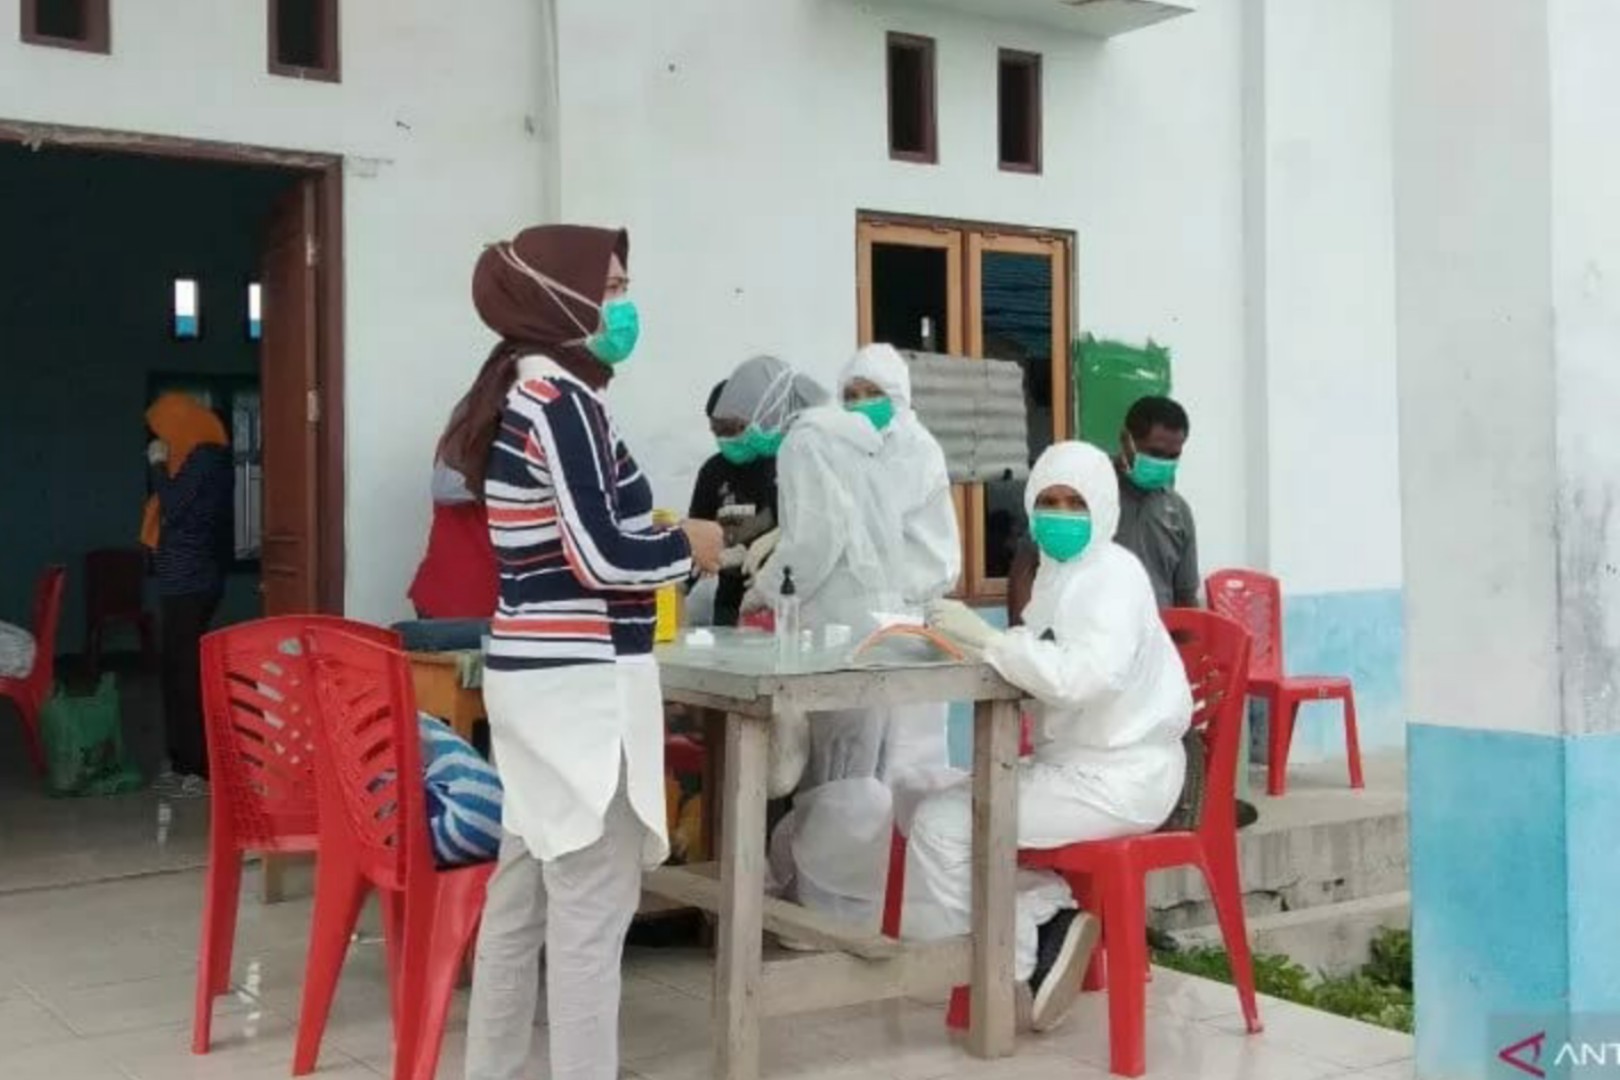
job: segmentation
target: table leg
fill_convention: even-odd
[[[978,702],[975,708],[973,775],[973,869],[972,873],[973,937],[971,972],[972,1004],[969,1049],[974,1055],[985,1058],[1009,1056],[1013,1052],[1015,1039],[1015,947],[1017,764],[1019,717],[1017,702]]]
[[[714,1041],[717,1080],[757,1080],[760,1069],[761,976],[765,863],[765,840],[762,828],[766,806],[766,775],[770,724],[734,715],[726,719],[726,752],[721,834],[721,897],[715,989]]]

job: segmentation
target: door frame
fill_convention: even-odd
[[[309,480],[316,485],[317,540],[316,545],[316,604],[321,613],[342,614],[344,607],[345,559],[344,260],[343,189],[344,158],[338,155],[134,132],[22,121],[0,117],[0,142],[20,143],[32,149],[86,150],[271,168],[300,173],[315,181],[317,194],[316,235],[319,264],[316,303],[318,429],[316,461]]]

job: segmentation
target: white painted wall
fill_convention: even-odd
[[[1250,185],[1261,185],[1263,197],[1251,202],[1251,240],[1264,255],[1264,282],[1251,359],[1263,370],[1250,411],[1264,416],[1266,444],[1249,497],[1265,501],[1266,536],[1252,536],[1254,560],[1278,575],[1291,595],[1400,587],[1399,429],[1397,424],[1391,77],[1391,0],[1290,0],[1286,4],[1252,0],[1250,8],[1264,91],[1249,104],[1261,113],[1251,117]]]
[[[630,227],[634,289],[643,310],[644,346],[613,386],[616,413],[663,502],[684,505],[696,467],[711,449],[700,411],[711,384],[754,351],[771,350],[828,377],[853,350],[856,335],[855,212],[864,209],[1073,229],[1078,233],[1078,306],[1081,331],[1168,343],[1175,352],[1176,392],[1192,410],[1195,432],[1182,487],[1197,507],[1204,559],[1211,567],[1240,560],[1245,549],[1243,263],[1240,113],[1241,13],[1239,0],[1208,0],[1197,13],[1108,43],[926,10],[838,0],[690,0],[673,19],[656,0],[598,0],[558,6],[563,212],[568,219]],[[886,146],[885,33],[891,30],[929,35],[937,39],[940,166],[890,163]],[[1045,175],[1001,174],[996,166],[995,67],[998,46],[1044,54]]]
[[[1612,44],[1620,39],[1620,6],[1600,0],[1552,0],[1548,3],[1551,93],[1551,225],[1553,340],[1556,362],[1560,615],[1563,727],[1568,734],[1585,735],[1620,730],[1620,440],[1615,437],[1614,416],[1620,393],[1620,206],[1614,194],[1620,190],[1620,68],[1614,61]]]
[[[1410,713],[1416,721],[1493,730],[1557,733],[1559,726],[1558,529],[1552,512],[1557,495],[1556,392],[1553,345],[1551,125],[1547,4],[1510,0],[1435,0],[1395,6],[1395,150],[1402,501]],[[1605,160],[1594,144],[1584,152]]]
[[[490,342],[468,301],[470,268],[481,245],[536,220],[543,213],[545,68],[537,63],[543,31],[540,6],[530,0],[479,0],[476,18],[457,5],[419,0],[346,0],[342,5],[342,84],[306,83],[267,75],[263,3],[208,0],[144,0],[111,4],[113,55],[103,57],[18,43],[18,0],[0,0],[0,118],[117,129],[345,155],[347,427],[348,607],[361,618],[395,617],[405,612],[404,592],[425,538],[431,451],[451,404],[470,381]]]

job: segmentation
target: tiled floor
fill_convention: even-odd
[[[20,765],[21,746],[12,716],[0,713],[0,1078],[7,1080],[263,1080],[289,1076],[309,908],[307,900],[263,907],[249,881],[239,927],[234,994],[216,1003],[215,1052],[200,1059],[189,1054],[192,979],[207,822],[205,802],[167,804],[150,793],[91,800],[47,800]],[[938,1006],[899,1003],[772,1021],[765,1032],[765,1076],[798,1080],[1032,1080],[1049,1077],[1096,1080],[1107,1075],[1106,999],[1094,994],[1082,1000],[1068,1026],[1052,1036],[1023,1038],[1015,1058],[986,1063],[972,1058],[945,1034]],[[1265,1035],[1245,1037],[1232,988],[1159,971],[1150,989],[1148,1076],[1168,1080],[1315,1080],[1328,1077],[1398,1080],[1411,1076],[1411,1039],[1278,1002],[1264,1002]],[[695,950],[634,950],[629,958],[622,1028],[625,1072],[647,1080],[697,1080],[708,1075],[708,956]],[[352,951],[317,1076],[351,1080],[389,1074],[391,1040],[380,948],[362,943]],[[132,755],[149,770],[158,756],[154,692],[148,681],[130,677],[125,684],[125,728]],[[439,1076],[461,1078],[466,1000],[463,992],[453,1008]],[[535,1034],[533,1077],[545,1076],[544,1016]]]
[[[0,895],[0,1074],[8,1080],[255,1080],[288,1075],[309,904],[297,901],[270,907],[246,899],[239,933],[235,994],[217,1003],[216,1051],[201,1059],[188,1054],[194,944],[202,876],[191,870],[87,885]],[[989,1063],[974,1060],[945,1035],[938,1008],[905,1002],[770,1022],[766,1032],[766,1076],[808,1080],[1016,1080],[1049,1076],[1089,1080],[1106,1076],[1105,999],[1091,994],[1060,1033],[1022,1039],[1015,1058]],[[1410,1076],[1411,1042],[1405,1037],[1276,1002],[1263,1004],[1267,1033],[1245,1037],[1231,988],[1159,971],[1151,986],[1148,1057],[1151,1077],[1181,1080],[1304,1080],[1352,1076],[1381,1080]],[[709,1075],[707,957],[697,950],[637,950],[628,959],[623,1048],[625,1070],[648,1080],[694,1080]],[[342,1080],[387,1074],[391,1048],[380,949],[359,944],[350,958],[318,1075]],[[466,994],[460,994],[452,1015],[440,1077],[460,1078]],[[544,1076],[544,1019],[536,1030],[534,1077]]]

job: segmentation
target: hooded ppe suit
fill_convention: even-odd
[[[947,594],[959,579],[962,570],[960,535],[944,451],[913,412],[910,371],[899,353],[889,344],[873,344],[860,349],[839,375],[841,389],[861,378],[879,387],[893,404],[893,420],[881,431],[883,442],[875,461],[884,498],[893,502],[902,522],[902,560],[894,573],[904,613],[915,614],[924,604]],[[909,828],[910,812],[923,796],[960,777],[949,768],[948,705],[941,703],[891,708],[883,744],[879,775],[895,792],[895,813],[903,830]]]
[[[1037,494],[1054,484],[1073,488],[1086,500],[1092,520],[1092,539],[1080,555],[1062,563],[1043,554],[1023,626],[995,634],[984,648],[985,661],[1039,702],[1034,757],[1019,767],[1018,846],[1035,850],[1145,833],[1160,827],[1179,799],[1186,762],[1180,739],[1190,725],[1193,706],[1182,663],[1161,620],[1152,587],[1138,559],[1112,542],[1120,514],[1115,467],[1099,449],[1070,441],[1049,448],[1038,461],[1026,487],[1025,510],[1033,514]],[[961,785],[929,797],[917,811],[910,834],[904,933],[917,939],[935,939],[968,933],[971,909],[971,791]],[[1034,970],[1038,926],[1075,903],[1065,883],[1053,874],[1020,871],[1017,910],[1017,976],[1026,980]]]

